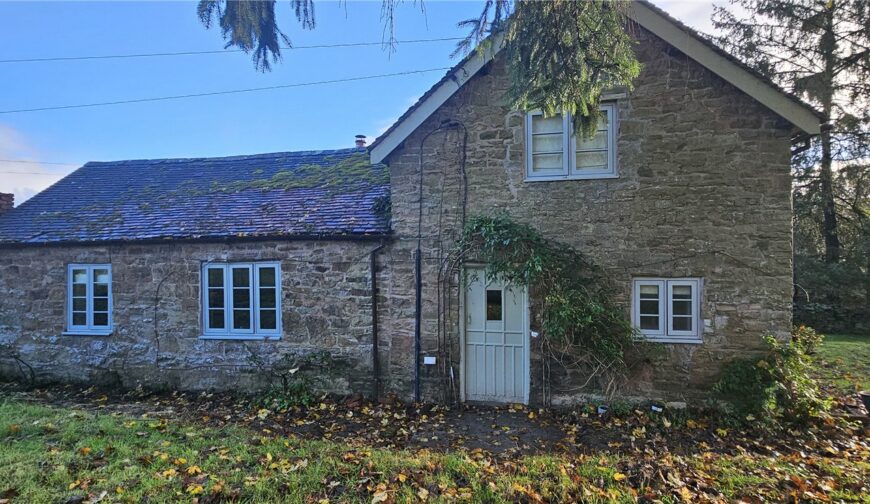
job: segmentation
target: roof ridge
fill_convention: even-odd
[[[163,162],[180,162],[219,161],[224,160],[228,161],[245,159],[266,158],[272,158],[284,156],[319,155],[323,155],[343,153],[365,152],[367,148],[351,147],[352,148],[308,150],[300,151],[285,151],[225,156],[178,157],[176,158],[157,158],[127,159],[111,161],[88,161],[82,166],[93,166],[127,164],[153,164]]]

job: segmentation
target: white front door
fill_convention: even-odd
[[[467,269],[464,305],[465,310],[463,368],[464,400],[512,403],[528,403],[529,361],[526,289],[506,284],[500,280],[487,277],[483,269]]]

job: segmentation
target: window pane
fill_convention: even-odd
[[[104,312],[108,312],[108,298],[94,298],[94,311]]]
[[[688,285],[677,285],[672,287],[672,291],[673,299],[692,299],[692,287]]]
[[[640,316],[640,328],[643,330],[659,330],[659,316]]]
[[[87,309],[86,306],[86,298],[73,298],[73,300],[72,307],[73,311],[84,311]]]
[[[212,287],[223,287],[223,270],[215,268],[208,268],[208,285]]]
[[[224,310],[209,310],[209,315],[208,322],[209,328],[214,329],[225,329],[224,314]]]
[[[276,275],[275,272],[275,268],[271,267],[260,267],[259,270],[259,285],[265,287],[275,286]]]
[[[86,288],[87,288],[85,284],[74,284],[73,287],[73,296],[85,296],[86,294]]]
[[[93,326],[101,326],[103,327],[108,326],[108,313],[94,313],[93,317],[94,319]]]
[[[655,285],[641,285],[639,290],[640,292],[640,297],[643,299],[658,299],[659,295],[659,286]]]
[[[692,331],[692,317],[673,317],[672,325],[674,330],[679,331]]]
[[[606,168],[607,164],[607,152],[578,152],[576,155],[576,167],[578,170],[589,169],[597,169]]]
[[[259,302],[259,306],[262,308],[276,308],[276,303],[275,288],[261,288],[259,293],[260,297]]]
[[[550,134],[546,135],[537,135],[532,137],[533,147],[533,152],[557,152],[561,153],[563,150],[563,136],[560,134]]]
[[[83,269],[73,269],[73,283],[83,284],[87,283],[87,271]]]
[[[208,304],[210,308],[224,308],[224,290],[219,288],[213,288],[208,290]]]
[[[86,314],[84,313],[75,312],[73,315],[72,320],[72,324],[76,326],[82,326],[86,325]]]
[[[487,290],[486,293],[487,308],[486,306],[487,321],[502,321],[502,290]]]
[[[563,154],[534,154],[532,157],[532,170],[535,172],[556,172],[560,175],[563,171]]]
[[[646,300],[642,299],[640,302],[640,313],[648,315],[659,315],[659,304],[658,300]]]
[[[607,131],[599,131],[592,138],[583,139],[579,134],[577,137],[577,150],[602,149],[607,149]]]
[[[675,315],[692,315],[691,311],[692,305],[692,301],[685,301],[675,300],[672,304],[672,313]]]
[[[93,269],[93,278],[95,283],[100,283],[107,284],[109,280],[109,275],[107,269]]]
[[[247,310],[233,310],[233,329],[250,329],[251,325],[250,316],[250,312]]]
[[[246,268],[232,268],[232,281],[234,287],[245,287],[249,286],[249,269],[245,267]]]
[[[276,310],[260,310],[260,328],[266,330],[275,330],[277,321],[276,320]]]
[[[554,116],[547,118],[541,115],[532,116],[532,133],[561,133],[563,128],[563,123],[561,113]]]
[[[233,308],[250,308],[250,290],[246,289],[233,289]]]
[[[93,285],[94,292],[94,296],[104,297],[108,297],[108,284],[97,283]],[[75,292],[75,285],[74,290]]]

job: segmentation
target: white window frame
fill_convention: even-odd
[[[578,171],[576,165],[577,139],[572,126],[573,122],[570,114],[566,113],[562,114],[563,132],[563,144],[562,148],[563,160],[562,175],[535,175],[533,169],[533,135],[532,122],[534,117],[543,115],[542,111],[531,111],[526,116],[526,133],[525,137],[526,149],[526,181],[540,181],[578,180],[618,178],[616,150],[618,110],[616,102],[608,102],[600,105],[600,109],[607,115],[607,167],[603,170],[594,171],[586,170]]]
[[[113,318],[112,269],[111,264],[70,263],[67,269],[66,323],[66,329],[63,333],[69,335],[102,336],[110,335],[113,331]],[[106,269],[108,274],[107,311],[107,326],[97,326],[93,324],[94,311],[93,274],[96,269]],[[73,324],[73,270],[86,270],[87,278],[85,298],[86,302],[86,323],[82,325]]]
[[[632,284],[632,323],[636,330],[649,341],[667,343],[702,343],[701,310],[702,280],[698,278],[634,278]],[[659,287],[659,313],[660,319],[659,330],[645,330],[640,328],[640,289],[641,285],[655,285]],[[681,331],[673,329],[672,307],[673,303],[673,286],[688,286],[692,288],[692,304],[691,308],[692,324],[692,331]]]
[[[279,262],[204,262],[201,269],[201,309],[202,339],[232,339],[245,340],[280,339],[282,332],[281,309],[281,268]],[[250,301],[249,311],[251,323],[249,328],[243,329],[233,329],[233,319],[234,313],[233,300],[232,269],[247,269],[249,277]],[[276,297],[275,308],[276,320],[275,329],[261,329],[260,310],[260,270],[265,268],[275,268],[275,285]],[[209,327],[209,319],[208,274],[209,270],[222,270],[224,296],[223,301],[224,321],[224,328],[213,329]]]

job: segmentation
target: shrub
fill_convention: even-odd
[[[794,342],[802,348],[804,352],[811,355],[814,354],[819,344],[821,344],[824,339],[824,335],[816,331],[811,327],[800,325],[792,329],[792,341]]]
[[[263,372],[269,381],[266,389],[260,397],[259,401],[264,407],[281,410],[297,407],[308,407],[317,400],[316,390],[328,374],[331,357],[327,351],[318,351],[299,355],[293,354],[286,354],[273,363],[268,364],[258,355],[251,352],[250,361]]]
[[[714,389],[726,403],[731,412],[746,420],[758,419],[765,422],[803,424],[824,415],[830,406],[830,400],[822,399],[818,384],[812,376],[812,361],[805,351],[804,344],[794,338],[786,342],[781,342],[768,334],[765,338],[769,349],[767,354],[761,359],[736,361],[727,366]]]

